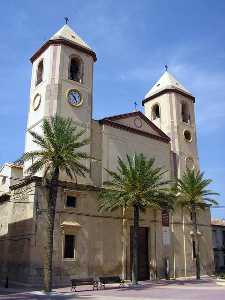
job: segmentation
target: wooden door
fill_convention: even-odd
[[[148,249],[148,228],[146,227],[139,227],[139,248],[138,267],[138,280],[148,280],[149,278],[149,268]],[[132,273],[133,253],[133,227],[131,227],[130,230],[130,266],[131,276],[132,278]]]

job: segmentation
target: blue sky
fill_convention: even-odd
[[[19,157],[24,149],[24,134],[26,125],[31,71],[30,56],[52,35],[64,24],[64,16],[68,16],[70,20],[69,24],[97,53],[98,60],[95,65],[94,76],[94,118],[100,118],[106,115],[132,111],[134,107],[133,102],[137,101],[141,110],[141,101],[145,94],[164,71],[164,65],[168,64],[170,72],[188,89],[196,96],[196,112],[199,153],[201,168],[214,182],[211,187],[222,194],[219,198],[221,205],[225,205],[225,187],[224,183],[225,173],[224,163],[225,133],[225,37],[225,1],[200,0],[196,1],[166,0],[135,0],[131,1],[91,0],[82,1],[72,0],[41,0],[37,1],[31,0],[15,1],[1,1],[1,13],[0,74],[0,84],[1,88],[0,103],[0,165],[6,161],[12,161]],[[225,209],[213,209],[213,217],[225,217]]]

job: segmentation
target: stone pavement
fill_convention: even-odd
[[[109,286],[104,290],[96,291],[92,291],[90,287],[79,287],[77,292],[71,292],[69,287],[67,288],[56,289],[51,295],[47,295],[41,291],[18,288],[12,288],[8,289],[0,288],[0,300],[12,300],[16,299],[23,300],[37,300],[60,299],[64,300],[66,299],[70,300],[74,299],[95,300],[101,300],[105,299],[110,300],[137,300],[135,299],[144,300],[148,299],[151,300],[158,300],[162,299],[167,300],[225,300],[225,287],[219,286],[216,283],[214,279],[202,279],[201,281],[191,280],[176,280],[167,281],[163,280],[156,282],[150,281],[140,282],[137,288],[129,285],[123,288],[120,288],[116,285]]]

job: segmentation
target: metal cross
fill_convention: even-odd
[[[136,112],[137,110],[137,105],[138,105],[136,101],[134,102],[135,110]]]
[[[64,17],[66,24],[68,24],[69,18],[68,17]]]
[[[165,68],[167,72],[168,69],[168,65],[166,63]]]

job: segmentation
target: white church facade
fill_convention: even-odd
[[[155,157],[155,164],[168,170],[165,176],[169,179],[181,176],[187,168],[199,168],[195,120],[195,97],[174,78],[167,70],[149,91],[142,102],[145,114],[139,111],[124,113],[98,120],[92,119],[93,97],[93,67],[97,59],[95,52],[67,25],[65,25],[31,57],[32,67],[32,74],[29,107],[25,145],[25,152],[36,149],[28,130],[41,132],[41,123],[43,119],[57,114],[63,117],[70,117],[77,126],[84,128],[91,142],[84,150],[94,158],[86,163],[91,172],[84,178],[79,178],[77,185],[61,173],[58,197],[54,235],[54,250],[53,254],[54,284],[59,285],[68,283],[70,278],[97,277],[101,275],[119,275],[126,279],[130,279],[131,271],[132,212],[119,210],[112,213],[98,213],[96,200],[97,194],[104,181],[109,179],[105,169],[115,170],[118,156],[125,158],[127,154],[142,153],[149,158]],[[12,281],[38,285],[42,283],[45,238],[46,188],[42,185],[41,174],[30,178],[26,171],[28,165],[18,161],[4,166],[0,169],[0,279],[8,278]],[[188,276],[195,274],[195,255],[193,248],[191,218],[187,211],[177,210],[168,216],[165,212],[147,209],[145,213],[141,213],[139,272],[139,279],[145,280],[165,277],[165,260],[169,261],[169,271],[172,278]],[[211,223],[210,208],[198,214],[199,229],[201,233],[200,242],[202,274],[212,274],[214,268],[212,248]]]

